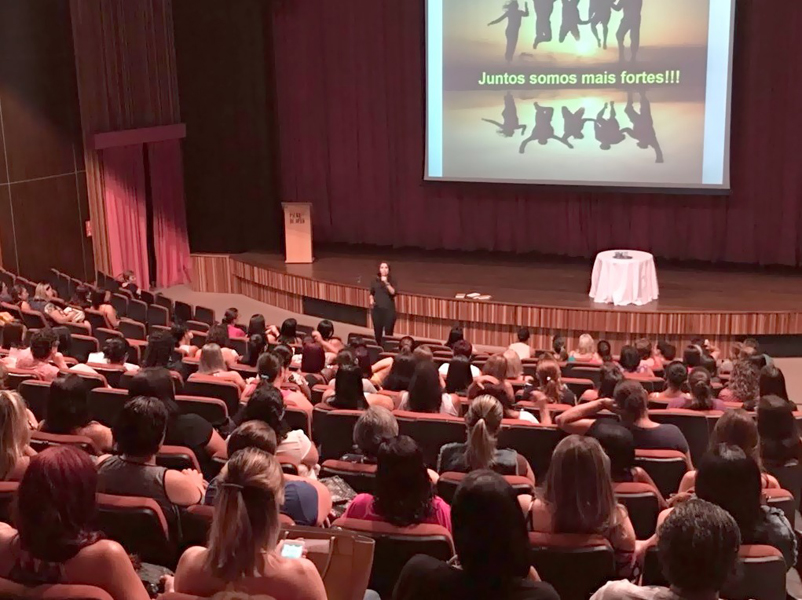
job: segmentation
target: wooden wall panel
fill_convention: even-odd
[[[228,255],[192,255],[192,267],[193,271],[192,286],[196,291],[226,293],[234,293],[232,286],[232,278],[230,266],[231,261]]]

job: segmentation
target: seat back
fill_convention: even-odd
[[[595,387],[600,386],[600,367],[579,363],[572,363],[568,362],[566,368],[566,372],[564,372],[564,376],[573,378],[589,380],[593,382]]]
[[[151,326],[157,325],[162,326],[168,326],[170,321],[169,316],[169,309],[158,304],[150,304],[147,309],[147,323]]]
[[[539,425],[518,420],[504,420],[498,438],[498,448],[514,448],[517,452],[525,457],[531,466],[537,481],[542,481],[548,470],[552,454],[556,446],[564,435],[556,426]]]
[[[104,377],[108,385],[112,388],[120,389],[121,385],[121,379],[126,370],[124,366],[120,365],[86,363],[89,366],[99,374]]]
[[[223,401],[226,405],[229,414],[235,414],[239,407],[240,390],[235,383],[221,380],[212,376],[193,374],[188,380],[183,388],[186,395],[217,398]]]
[[[22,321],[28,329],[41,329],[47,327],[48,323],[43,314],[37,311],[21,310]]]
[[[39,380],[39,377],[37,373],[33,371],[24,369],[8,369],[8,385],[10,390],[17,390],[22,382],[30,380]]]
[[[173,309],[173,301],[169,298],[160,293],[156,293],[154,299],[156,304],[165,308],[168,310],[168,313],[172,313]]]
[[[199,321],[206,324],[210,326],[215,324],[215,311],[207,307],[200,306],[196,306],[194,314],[194,320]]]
[[[781,509],[791,525],[795,523],[795,501],[792,493],[783,489],[764,489],[763,495],[768,505],[775,508]]]
[[[128,306],[129,302],[128,298],[124,294],[114,293],[111,298],[111,303],[117,313],[118,317],[128,317]]]
[[[98,456],[102,453],[91,439],[85,436],[75,435],[46,433],[41,431],[33,431],[31,434],[30,446],[39,453],[53,446],[66,445],[73,446],[81,449],[91,456]]]
[[[99,352],[99,345],[98,341],[95,337],[86,335],[74,334],[72,337],[72,342],[69,355],[81,362],[86,362],[90,353]]]
[[[692,460],[697,465],[709,446],[710,429],[706,411],[696,411],[684,409],[675,409],[673,410],[654,410],[649,412],[649,416],[653,421],[663,424],[673,424],[681,430],[688,443]]]
[[[90,391],[88,398],[89,409],[91,417],[95,420],[109,427],[113,426],[124,405],[128,400],[128,393],[126,389],[96,388]]]
[[[284,418],[291,430],[301,429],[309,437],[311,437],[311,422],[308,412],[300,408],[293,406],[286,406]]]
[[[182,413],[199,415],[213,425],[218,426],[225,424],[229,416],[226,403],[218,398],[184,395],[176,395],[176,401]]]
[[[147,322],[148,312],[148,305],[143,301],[136,299],[130,299],[128,305],[127,317],[132,320],[143,324]]]
[[[614,490],[618,501],[626,507],[638,540],[645,540],[649,538],[655,533],[657,521],[660,510],[660,503],[656,492],[651,485],[644,483],[627,482],[614,484]]]
[[[0,521],[8,524],[12,524],[13,510],[13,505],[16,498],[19,485],[19,482],[11,481],[0,481]]]
[[[667,498],[678,491],[682,479],[688,469],[685,455],[681,452],[674,450],[636,450],[636,464],[644,469],[650,476],[657,486],[663,496]]]
[[[200,472],[201,470],[196,456],[191,449],[181,446],[174,446],[164,445],[160,448],[156,458],[156,463],[160,466],[181,471],[185,469],[193,469]]]
[[[374,464],[364,464],[330,459],[323,462],[321,466],[320,478],[339,476],[347,483],[358,493],[373,493],[375,489],[375,483],[377,466]]]
[[[33,413],[37,420],[43,420],[45,417],[46,407],[50,391],[51,382],[47,382],[32,379],[23,381],[19,385],[18,390],[20,394],[24,399],[28,407]]]
[[[186,324],[186,322],[192,320],[193,316],[193,309],[192,305],[182,301],[174,301],[174,316],[176,321],[182,323]]]
[[[90,324],[93,330],[99,328],[105,328],[110,329],[112,328],[105,314],[95,309],[88,308],[84,310],[86,317],[86,319]]]
[[[247,340],[244,338],[233,338],[229,340],[229,347],[239,354],[241,356],[245,356],[247,349]]]
[[[594,384],[593,380],[570,377],[571,378],[563,378],[562,381],[576,396],[578,400],[583,393],[588,390],[594,389]]]
[[[353,429],[362,412],[357,410],[334,410],[324,405],[319,405],[314,408],[312,418],[312,429],[313,439],[318,447],[321,461],[329,459],[338,459],[353,449]]]
[[[94,330],[94,335],[97,340],[100,347],[102,348],[107,340],[111,338],[124,338],[125,336],[119,331],[113,329],[103,328],[98,328]]]
[[[562,600],[586,600],[606,582],[616,578],[614,554],[609,542],[599,535],[530,533],[531,561],[543,581],[550,583],[555,589]]]
[[[464,419],[447,415],[420,413],[405,411],[396,411],[396,417],[398,422],[400,435],[407,435],[415,440],[421,448],[427,465],[431,468],[435,468],[441,447],[446,444],[456,442],[464,442],[466,438],[466,429]]]
[[[448,472],[440,474],[436,487],[438,495],[449,504],[452,502],[457,489],[462,481],[467,475],[466,473]],[[534,485],[528,478],[521,476],[505,476],[504,479],[511,485],[518,495],[529,494],[534,494]]]
[[[152,498],[121,496],[99,493],[97,497],[98,503],[98,523],[102,531],[110,538],[122,544],[127,551],[138,556],[144,561],[174,568],[176,561],[176,545],[169,539],[167,521],[159,505]]]
[[[793,461],[785,465],[779,466],[763,465],[767,472],[775,477],[778,481],[782,489],[787,490],[794,496],[794,506],[795,510],[800,510],[800,497],[802,494],[802,464],[798,461]]]
[[[402,528],[396,527],[384,522],[342,518],[335,521],[333,525],[374,539],[375,543],[374,557],[368,588],[374,590],[383,598],[390,598],[401,570],[411,558],[418,554],[424,554],[445,561],[450,560],[454,554],[453,540],[448,530],[438,525],[426,524]]]
[[[146,340],[147,334],[146,328],[143,322],[132,320],[130,318],[120,319],[118,330],[123,334],[125,338],[137,340]]]
[[[70,334],[87,335],[91,335],[92,329],[88,322],[83,322],[81,323],[65,323],[63,326],[70,330]]]

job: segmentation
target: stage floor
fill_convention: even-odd
[[[400,292],[453,300],[456,294],[475,292],[491,295],[494,303],[575,309],[656,313],[672,312],[798,312],[802,307],[802,271],[721,267],[682,266],[657,263],[660,300],[641,307],[617,307],[593,302],[588,295],[593,260],[585,260],[515,257],[483,253],[452,253],[403,250],[325,248],[316,250],[316,261],[310,265],[286,265],[281,254],[251,253],[232,255],[233,259],[258,267],[328,283],[367,288],[374,277],[380,261],[389,261]]]

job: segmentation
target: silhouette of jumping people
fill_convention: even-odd
[[[515,99],[509,91],[505,96],[504,101],[504,109],[502,113],[502,123],[489,119],[481,119],[485,122],[495,125],[498,129],[498,133],[506,137],[513,137],[516,131],[521,130],[521,135],[525,135],[527,127],[525,124],[520,124],[517,111]]]
[[[535,125],[529,137],[522,142],[519,150],[520,154],[524,154],[529,143],[536,140],[541,145],[545,145],[552,139],[564,144],[569,148],[573,149],[573,147],[567,140],[560,138],[555,135],[555,131],[552,125],[552,121],[554,113],[554,108],[550,107],[542,107],[536,101],[534,105],[536,109],[536,116]]]
[[[595,130],[596,138],[600,143],[601,150],[610,150],[613,145],[619,144],[625,140],[625,136],[616,117],[615,102],[610,103],[605,103],[604,107],[598,114],[595,124]],[[604,118],[608,105],[610,108],[610,118]]]
[[[620,62],[625,62],[625,38],[628,32],[630,36],[630,41],[631,61],[636,62],[638,53],[640,46],[640,33],[642,16],[643,0],[618,0],[612,8],[617,11],[623,11],[622,15],[622,19],[617,32],[617,38],[619,49],[619,58]]]
[[[568,142],[572,137],[578,140],[584,139],[584,127],[587,122],[595,122],[595,119],[585,118],[585,110],[584,106],[575,112],[571,112],[567,107],[562,107],[562,114],[564,122],[564,133],[562,137],[563,141]]]
[[[588,23],[590,23],[593,34],[597,41],[599,48],[608,49],[609,24],[611,19],[613,6],[616,0],[590,0],[590,6]],[[602,25],[602,37],[599,36],[598,25]]]
[[[579,12],[579,4],[580,0],[562,0],[562,21],[559,38],[560,43],[564,42],[569,32],[578,42],[580,39],[579,25],[582,23]]]
[[[625,112],[632,124],[632,128],[625,128],[621,131],[637,141],[637,146],[642,149],[654,148],[656,155],[655,163],[660,164],[664,163],[664,158],[663,153],[656,135],[653,118],[651,112],[651,105],[644,91],[639,91],[640,101],[640,114],[634,108],[634,95],[632,91],[628,91],[628,101]]]
[[[552,18],[555,0],[533,0],[536,19],[536,37],[533,46],[536,50],[539,44],[552,41]]]
[[[506,30],[507,45],[506,49],[505,58],[508,63],[513,59],[517,45],[523,17],[529,17],[528,3],[524,3],[524,11],[520,11],[518,0],[510,0],[504,4],[505,13],[497,19],[489,23],[488,26],[494,25],[499,23],[506,19],[508,22]]]

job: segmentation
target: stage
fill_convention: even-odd
[[[802,334],[802,276],[796,272],[657,264],[661,299],[641,307],[618,307],[594,303],[588,295],[593,261],[483,254],[340,248],[316,249],[316,261],[310,265],[286,265],[281,254],[251,253],[232,255],[193,254],[194,288],[198,291],[238,293],[300,314],[327,315],[329,310],[352,316],[346,321],[359,325],[368,325],[368,289],[380,261],[390,262],[399,292],[397,332],[443,340],[453,323],[462,323],[474,343],[507,346],[519,326],[526,325],[534,332],[534,345],[545,348],[556,331],[573,340],[586,331],[609,339],[616,347],[640,335],[684,344],[699,334],[724,347],[739,336]],[[455,295],[473,292],[492,295],[489,301],[457,300]]]

